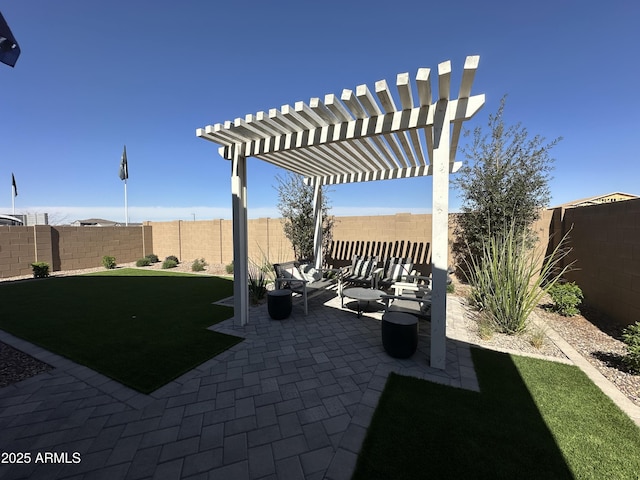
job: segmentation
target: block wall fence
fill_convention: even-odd
[[[145,222],[142,227],[69,227],[68,226],[0,227],[0,278],[31,274],[31,263],[37,260],[49,263],[54,271],[98,267],[104,254],[115,256],[118,263],[132,262],[149,253],[156,253],[161,259],[173,254],[186,263],[202,257],[210,264],[230,264],[233,258],[232,220]],[[640,320],[640,199],[569,209],[544,210],[533,227],[539,239],[536,249],[544,256],[570,228],[570,245],[573,249],[567,261],[575,261],[572,271],[567,274],[567,279],[576,282],[583,290],[587,303],[609,316],[615,324],[626,325]],[[422,274],[430,274],[431,250],[431,214],[417,215],[400,213],[396,215],[336,217],[333,232],[333,241],[326,258],[328,264],[336,268],[348,264],[354,254],[377,255],[382,258],[390,256],[409,256]],[[263,218],[248,220],[249,258],[256,263],[293,260],[293,251],[283,232],[281,219]],[[455,222],[455,214],[451,214],[450,226]]]
[[[31,263],[38,261],[48,263],[53,271],[81,269],[101,266],[102,256],[109,255],[116,257],[117,261],[122,263],[134,261],[152,251],[152,228],[148,226],[142,227],[82,227],[38,225],[40,226],[0,226],[0,278],[32,274]]]

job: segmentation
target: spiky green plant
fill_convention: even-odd
[[[248,280],[249,296],[252,303],[255,304],[259,303],[266,295],[268,280],[264,271],[257,265],[253,262],[250,261],[248,271]]]
[[[472,287],[471,302],[488,317],[498,332],[512,334],[522,332],[526,327],[528,317],[540,300],[546,290],[551,286],[566,272],[570,265],[560,268],[560,262],[570,252],[565,247],[566,235],[552,253],[543,260],[541,269],[541,257],[529,245],[527,233],[511,225],[502,232],[483,240],[479,255],[470,255],[468,280]]]

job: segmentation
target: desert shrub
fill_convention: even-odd
[[[151,262],[151,260],[147,257],[143,257],[145,258],[138,259],[136,262],[136,266],[139,267],[150,266]]]
[[[530,334],[529,343],[535,348],[539,350],[543,347],[545,342],[546,336],[546,332],[544,328],[537,327]]]
[[[583,298],[583,294],[579,286],[575,284],[575,281],[570,283],[557,283],[549,288],[548,292],[554,303],[552,310],[559,313],[564,316],[572,316],[576,315],[580,312],[577,307],[581,302]]]
[[[105,255],[102,259],[102,265],[107,269],[115,269],[116,267],[116,258],[112,256]]]
[[[569,251],[561,249],[565,242],[566,237],[562,239],[558,246],[544,261],[540,270],[540,258],[529,245],[526,231],[519,230],[513,225],[505,231],[482,241],[479,256],[470,255],[468,280],[472,287],[470,299],[473,305],[485,315],[495,327],[498,332],[509,334],[515,334],[523,331],[526,327],[528,318],[544,293],[542,286],[550,287],[565,273],[569,266],[564,267],[558,272],[559,263]]]
[[[209,265],[205,262],[204,258],[200,258],[202,259],[198,259],[194,260],[191,266],[191,270],[195,272],[204,271],[206,266]]]
[[[162,262],[162,269],[166,269],[175,268],[178,264],[175,260],[168,258]]]
[[[256,304],[265,297],[267,291],[266,287],[268,280],[264,271],[256,265],[250,264],[248,271],[248,284],[250,300],[254,304]]]
[[[622,335],[623,340],[627,347],[628,352],[626,356],[623,358],[624,362],[629,368],[637,373],[640,373],[640,322],[636,322],[636,323],[625,328]]]
[[[45,262],[35,262],[31,264],[34,278],[45,278],[49,276],[49,264]]]
[[[448,283],[446,287],[446,292],[450,294],[456,293],[455,292],[455,285],[452,283]]]
[[[226,265],[225,268],[226,273],[229,274],[233,274],[234,272],[234,265],[232,261],[231,263]]]
[[[155,263],[159,262],[159,259],[157,255],[152,253],[146,255],[145,258],[149,259],[150,263]]]
[[[180,263],[178,258],[175,256],[173,255],[171,255],[167,257],[166,256],[165,261],[170,260],[175,262],[176,264],[176,265]]]

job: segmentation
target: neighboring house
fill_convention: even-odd
[[[116,222],[108,220],[96,218],[89,218],[91,219],[77,220],[69,224],[72,226],[94,226],[101,227],[110,226],[108,227],[115,226],[119,226],[123,225],[119,222]]]
[[[570,208],[588,206],[606,203],[610,203],[615,202],[640,198],[636,195],[619,192],[614,192],[612,193],[576,200],[560,205],[556,207]]]
[[[13,215],[17,218],[21,220],[22,225],[26,226],[45,225],[49,225],[48,213],[29,213],[25,214],[19,214]]]

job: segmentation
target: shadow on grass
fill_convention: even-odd
[[[0,328],[46,349],[89,367],[143,393],[149,393],[236,344],[241,338],[210,331],[207,327],[231,317],[234,309],[211,304],[215,301],[233,294],[233,282],[224,278],[189,275],[167,275],[163,272],[144,272],[143,276],[125,272],[125,276],[119,276],[123,271],[96,276],[92,275],[51,278],[30,282],[6,283],[0,286],[0,294],[4,300]]]
[[[359,457],[354,479],[472,478],[477,479],[538,479],[542,478],[569,479],[573,477],[549,429],[546,425],[516,367],[507,355],[488,354],[481,350],[474,350],[474,363],[483,365],[478,373],[482,394],[407,377],[391,374],[380,400]]]

